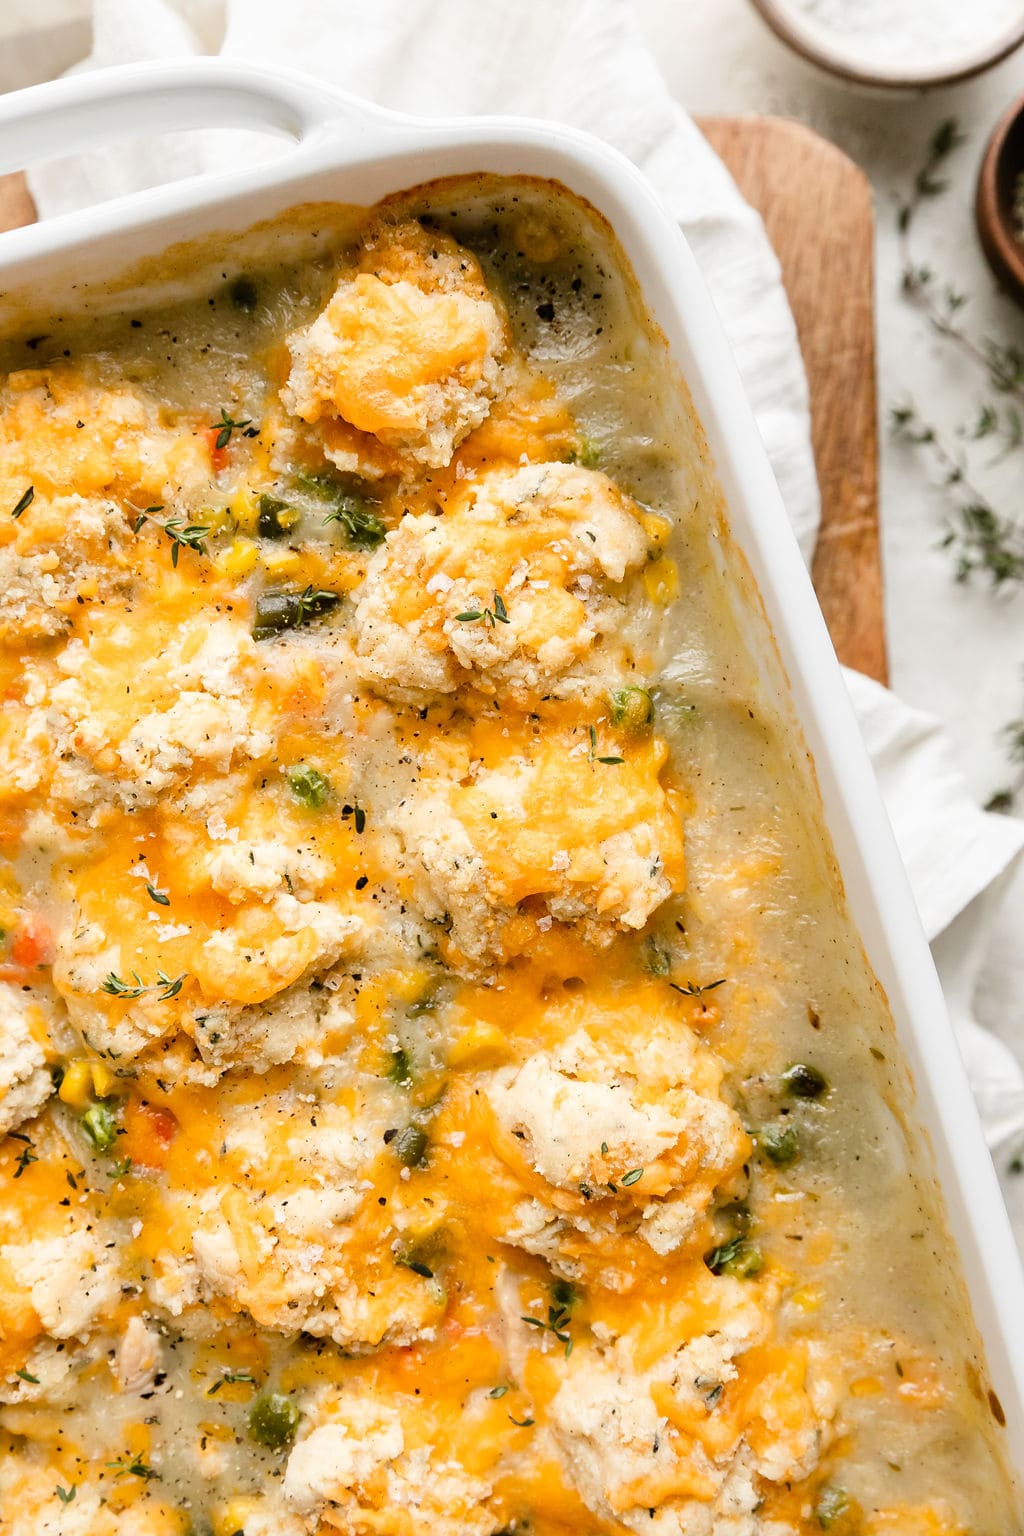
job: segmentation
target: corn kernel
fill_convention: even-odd
[[[823,1295],[820,1287],[809,1285],[796,1290],[790,1298],[791,1303],[805,1312],[812,1312],[817,1310],[822,1303]]]
[[[677,596],[679,587],[677,566],[674,561],[667,558],[648,563],[644,570],[643,577],[645,589],[650,600],[661,605],[667,605]]]
[[[94,1061],[90,1063],[90,1068],[93,1090],[96,1097],[102,1099],[111,1096],[116,1090],[118,1086],[118,1080],[112,1069],[105,1063],[101,1061]]]
[[[212,1523],[213,1536],[234,1536],[239,1531],[244,1531],[247,1519],[258,1512],[261,1500],[250,1497],[235,1497],[214,1511]]]
[[[659,550],[663,548],[667,541],[671,530],[671,523],[665,518],[653,513],[645,512],[640,515],[640,523],[652,547]]]
[[[236,492],[229,502],[229,510],[238,528],[245,533],[253,534],[258,530],[259,512],[258,500],[246,490],[242,489]]]
[[[93,1094],[93,1082],[90,1062],[82,1059],[71,1061],[66,1068],[58,1092],[61,1101],[76,1109],[85,1109],[91,1101]]]
[[[452,1066],[462,1066],[492,1058],[505,1059],[509,1054],[508,1044],[505,1036],[497,1026],[479,1021],[464,1030],[452,1041],[449,1052],[449,1061]]]
[[[877,1377],[864,1377],[851,1382],[850,1391],[851,1396],[858,1398],[864,1398],[879,1395],[883,1389],[882,1384]]]
[[[302,566],[302,557],[298,552],[287,550],[270,552],[264,559],[264,565],[268,574],[274,576],[294,575]]]
[[[228,550],[223,553],[218,561],[221,571],[230,576],[245,576],[254,569],[258,556],[258,547],[252,539],[242,537],[235,539]]]

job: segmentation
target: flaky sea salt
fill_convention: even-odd
[[[809,41],[841,52],[852,66],[911,74],[954,68],[996,43],[1016,25],[1024,23],[1024,0],[782,0],[782,8]]]

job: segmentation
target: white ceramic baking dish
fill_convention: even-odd
[[[1024,1472],[1024,1278],[934,967],[825,626],[712,303],[687,245],[643,178],[626,160],[589,136],[548,124],[506,119],[424,121],[392,114],[294,75],[204,61],[182,65],[130,67],[75,78],[0,98],[0,171],[120,136],[192,127],[251,127],[279,133],[294,142],[273,162],[172,185],[0,237],[0,330],[29,301],[38,311],[56,313],[77,285],[109,278],[172,244],[221,231],[229,236],[298,203],[333,200],[364,203],[433,178],[485,171],[556,179],[592,203],[611,223],[692,395],[724,494],[731,531],[753,574],[790,687],[791,704],[812,758],[852,916],[891,1008],[917,1091],[917,1113],[933,1144],[937,1170],[996,1392],[1005,1412],[1009,1459]],[[770,657],[765,675],[782,676]]]

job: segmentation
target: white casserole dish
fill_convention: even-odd
[[[555,179],[589,201],[610,222],[692,395],[729,512],[730,532],[749,567],[755,590],[739,596],[752,614],[760,596],[777,650],[752,637],[767,683],[803,734],[817,778],[852,918],[890,1003],[899,1039],[917,1088],[917,1117],[930,1137],[951,1231],[958,1247],[993,1386],[1005,1413],[1008,1457],[1024,1474],[1024,1277],[926,941],[823,621],[711,301],[683,238],[642,177],[626,160],[594,139],[559,126],[515,120],[425,121],[394,115],[296,76],[206,61],[187,65],[133,67],[84,76],[0,98],[0,172],[127,132],[204,127],[255,127],[289,136],[293,145],[270,164],[173,185],[4,235],[0,243],[0,331],[28,307],[53,314],[85,284],[109,279],[173,244],[220,232],[228,236],[299,203],[334,200],[370,204],[400,189],[432,179],[484,171]]]

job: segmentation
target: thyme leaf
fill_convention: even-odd
[[[236,420],[227,415],[226,409],[222,407],[219,420],[213,424],[213,428],[219,428],[215,442],[215,446],[218,451],[226,448],[234,431],[242,431],[251,426],[251,419],[247,418]]]
[[[34,498],[34,485],[29,485],[11,512],[11,518],[17,520],[32,502]]]

